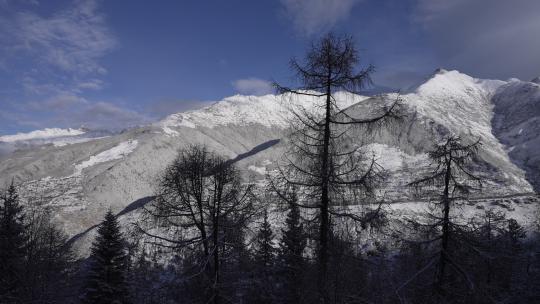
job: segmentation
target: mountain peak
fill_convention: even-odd
[[[539,76],[535,78],[530,81],[530,82],[538,84],[540,84],[540,76]]]
[[[424,82],[415,88],[416,93],[419,93],[425,95],[436,95],[444,93],[448,90],[461,92],[464,86],[471,86],[474,82],[474,78],[455,70],[450,71],[440,68],[439,68]]]
[[[433,75],[440,74],[444,74],[449,72],[449,71],[443,68],[438,68],[434,71]]]
[[[430,96],[436,98],[444,97],[446,98],[449,93],[451,95],[456,94],[464,96],[474,92],[480,96],[485,96],[493,94],[500,86],[506,83],[505,81],[475,78],[456,70],[448,70],[441,68],[435,70],[433,74],[424,82],[419,85],[410,91],[426,96]]]

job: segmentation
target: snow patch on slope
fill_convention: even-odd
[[[249,165],[251,166],[248,166],[248,169],[257,173],[261,175],[266,175],[267,172],[266,167],[261,167],[253,165]]]
[[[410,165],[414,166],[420,163],[428,163],[428,157],[426,153],[421,153],[413,155],[410,155],[404,152],[397,147],[388,146],[387,144],[373,143],[371,144],[367,145],[363,148],[371,153],[372,153],[376,160],[385,170],[394,171],[402,170],[404,166]]]
[[[97,164],[119,159],[124,157],[134,151],[138,144],[138,140],[132,140],[125,142],[123,142],[112,148],[96,155],[92,156],[87,160],[75,166],[75,171],[73,175],[81,175],[83,169],[93,166]]]
[[[80,138],[61,138],[53,141],[52,144],[56,147],[62,147],[68,145],[80,143],[83,143],[91,141],[106,138],[110,136],[102,136],[104,137],[100,137]]]
[[[8,135],[0,136],[0,142],[12,142],[28,140],[43,139],[81,135],[86,132],[80,129],[75,129],[67,128],[69,129],[51,128],[47,128],[42,130],[36,130],[31,132],[25,133],[18,133],[14,135]]]

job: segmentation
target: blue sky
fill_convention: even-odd
[[[285,84],[291,81],[288,63],[291,56],[301,57],[308,43],[329,30],[354,36],[364,64],[374,64],[377,70],[373,76],[376,85],[398,89],[408,87],[422,80],[438,67],[457,69],[476,77],[506,79],[512,77],[528,80],[540,74],[540,17],[540,0],[319,0],[137,1],[119,1],[82,0],[78,1],[0,0],[0,135],[51,127],[81,127],[117,129],[152,122],[168,114],[198,107],[234,94],[264,94],[271,91],[269,82],[275,80]]]

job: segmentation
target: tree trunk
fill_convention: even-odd
[[[451,176],[451,167],[452,157],[448,155],[448,159],[446,161],[445,184],[443,195],[443,214],[442,237],[442,246],[437,283],[440,292],[442,290],[442,286],[444,283],[445,278],[446,262],[446,258],[448,247],[449,236],[450,232],[449,225],[449,212],[450,206],[449,191],[449,187]]]
[[[330,78],[331,72],[329,71],[328,81],[326,91],[326,107],[325,116],[324,135],[322,161],[321,197],[320,214],[321,219],[320,226],[320,231],[319,274],[318,283],[323,303],[329,303],[329,296],[327,287],[328,257],[328,239],[330,227],[329,226],[329,193],[328,189],[329,181],[328,171],[329,163],[330,133],[331,105],[331,95]]]
[[[213,293],[214,291],[213,299],[214,297],[213,303],[215,304],[219,304],[219,278],[220,280],[219,274],[220,270],[219,263],[219,256],[218,233],[219,232],[218,225],[218,215],[215,215],[214,221],[213,238],[214,246],[213,250],[214,268],[214,278]]]

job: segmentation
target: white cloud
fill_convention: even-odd
[[[232,83],[234,87],[240,94],[249,95],[259,95],[272,94],[273,90],[272,84],[268,81],[252,77],[252,78],[241,79],[237,80]]]
[[[40,129],[53,127],[64,128],[77,128],[82,126],[94,129],[121,130],[130,127],[142,125],[152,122],[154,118],[149,116],[113,103],[102,101],[96,102],[92,102],[78,96],[66,94],[52,97],[44,101],[26,103],[19,108],[6,111],[0,111],[0,118],[11,121],[16,125]]]
[[[350,12],[355,5],[362,0],[280,0],[285,9],[288,16],[291,20],[298,31],[304,34],[309,35],[315,34],[321,31],[327,30],[334,26],[338,22],[348,18]]]
[[[31,125],[37,128],[54,126],[63,127],[76,127],[84,125],[94,128],[104,128],[119,129],[148,122],[147,116],[113,103],[96,101],[86,97],[85,92],[100,90],[106,85],[102,79],[107,70],[101,60],[119,44],[109,28],[104,15],[99,9],[97,0],[76,0],[48,15],[39,14],[36,5],[24,5],[20,2],[6,1],[0,9],[0,64],[21,86],[17,89],[24,92],[9,110],[11,120],[18,125]]]
[[[44,96],[56,95],[60,92],[67,91],[79,93],[83,90],[100,90],[104,85],[103,81],[97,78],[107,73],[107,69],[100,63],[101,59],[114,48],[118,43],[106,24],[104,15],[99,12],[96,0],[78,0],[71,5],[51,15],[43,16],[34,12],[36,6],[18,6],[11,2],[6,4],[6,10],[0,13],[0,65],[21,83],[28,93]],[[25,64],[19,66],[20,61]]]

